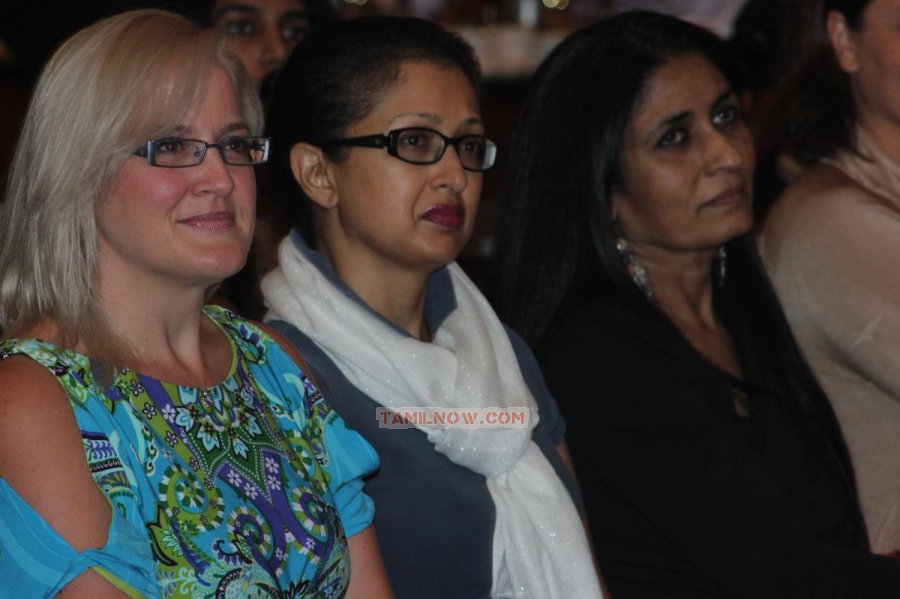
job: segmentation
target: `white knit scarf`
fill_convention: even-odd
[[[530,420],[528,428],[439,428],[420,426],[436,449],[453,461],[485,476],[496,514],[493,548],[493,598],[594,599],[602,596],[582,523],[570,495],[546,458],[531,438],[531,429],[538,423],[536,404],[525,383],[506,331],[481,293],[455,263],[448,266],[457,306],[433,333],[433,342],[423,343],[384,321],[355,299],[349,291],[337,288],[288,236],[280,246],[280,266],[264,278],[261,286],[270,311],[265,318],[289,322],[314,340],[357,388],[386,408],[529,408]]]

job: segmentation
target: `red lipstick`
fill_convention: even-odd
[[[464,222],[465,211],[463,205],[451,204],[438,204],[431,207],[422,215],[422,219],[436,224],[449,229],[457,229],[461,228]]]

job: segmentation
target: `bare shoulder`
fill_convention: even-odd
[[[14,356],[0,362],[0,438],[15,433],[18,426],[29,420],[45,421],[62,411],[69,411],[68,400],[63,389],[52,374],[44,367],[25,356]]]
[[[0,476],[60,534],[78,550],[105,544],[111,515],[108,503],[94,482],[87,465],[78,424],[65,392],[54,376],[42,366],[24,356],[14,356],[0,362]]]

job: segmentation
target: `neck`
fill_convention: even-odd
[[[900,165],[900,126],[891,120],[883,118],[875,114],[866,112],[860,114],[858,124],[878,146],[895,164]]]
[[[713,292],[710,268],[715,252],[711,251],[677,253],[652,249],[634,251],[648,271],[656,304],[675,324],[693,327],[714,328],[718,325],[713,308]]]
[[[323,245],[320,250],[326,257],[338,276],[371,308],[390,322],[404,330],[417,339],[425,341],[430,340],[430,334],[425,321],[425,304],[429,272],[405,268],[368,255],[344,255]]]
[[[206,289],[199,285],[180,284],[152,274],[130,270],[127,276],[120,276],[122,271],[114,268],[103,268],[110,265],[107,260],[98,270],[98,284],[100,301],[120,339],[134,352],[134,364],[124,364],[135,370],[170,382],[192,386],[209,386],[223,375],[221,360],[223,339],[217,328],[202,315]]]
[[[680,331],[690,344],[712,364],[735,377],[741,378],[741,367],[728,332],[715,313],[713,303],[713,284],[710,273],[715,251],[677,253],[657,251],[650,251],[639,255],[649,274],[656,303],[661,310]]]

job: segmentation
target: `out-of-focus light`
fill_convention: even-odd
[[[569,0],[542,0],[545,7],[550,9],[563,10],[567,9],[569,5]]]

